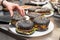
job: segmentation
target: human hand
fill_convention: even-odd
[[[20,14],[23,16],[25,15],[25,13],[24,9],[17,4],[5,1],[3,1],[3,4],[9,11],[12,18],[13,14],[14,16],[13,11],[15,8],[19,13]]]

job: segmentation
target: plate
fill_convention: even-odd
[[[54,12],[52,11],[51,10],[49,15],[44,15],[44,17],[50,17],[54,15]]]
[[[50,1],[48,0],[44,1],[46,2],[39,2],[31,1],[31,3],[36,4],[42,4],[42,5],[47,3],[48,2]]]
[[[23,36],[26,37],[36,37],[45,35],[51,32],[52,30],[53,32],[54,26],[53,22],[50,21],[49,25],[47,30],[42,32],[36,31],[31,35],[26,35],[20,34],[15,31],[16,28],[14,27],[9,27],[9,30],[13,33],[17,35]]]
[[[51,13],[47,15],[46,13],[44,16],[45,17],[50,17],[54,15],[54,12],[52,11],[49,12]],[[36,12],[38,10],[37,8]]]

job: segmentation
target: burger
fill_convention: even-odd
[[[35,24],[34,27],[37,28],[38,31],[44,31],[48,29],[48,27],[50,20],[48,18],[42,17],[37,17],[33,20]]]
[[[32,21],[28,20],[20,20],[22,21],[18,21],[16,24],[16,32],[22,34],[26,35],[30,35],[34,33],[35,29],[34,28],[34,23]]]
[[[24,18],[20,15],[15,14],[14,16],[13,14],[13,16],[10,22],[11,22],[12,25],[15,25],[17,21],[22,20]]]
[[[40,16],[41,16],[41,14],[33,12],[29,12],[31,13],[25,14],[29,16],[31,20],[32,20],[37,17]]]
[[[50,9],[46,8],[39,8],[41,9],[37,9],[34,11],[42,14],[50,14]]]

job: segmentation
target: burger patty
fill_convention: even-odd
[[[29,30],[24,30],[17,28],[16,27],[16,31],[19,33],[26,34],[28,35],[34,33],[35,29],[33,28]]]

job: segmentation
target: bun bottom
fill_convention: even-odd
[[[16,32],[20,34],[26,35],[30,35],[34,33],[34,29],[31,29],[30,33],[29,31],[24,31],[26,30],[23,31],[17,28],[16,27]]]

